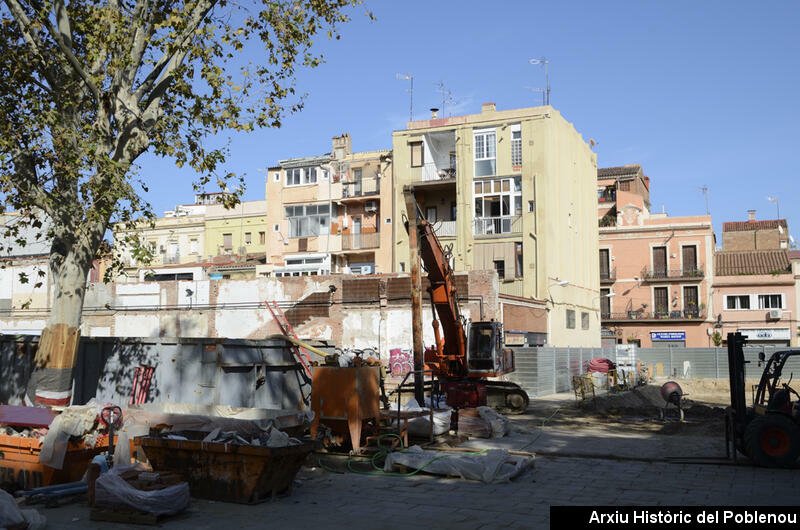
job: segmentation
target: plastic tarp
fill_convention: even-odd
[[[71,406],[64,409],[62,413],[55,417],[50,425],[47,433],[43,440],[39,456],[39,462],[57,469],[62,468],[70,437],[75,436],[80,436],[92,446],[95,440],[86,438],[93,430],[97,416],[101,408],[93,398],[87,405],[77,406]],[[96,432],[94,437],[96,441]]]
[[[158,490],[144,491],[135,488],[122,478],[120,474],[133,469],[145,470],[139,466],[116,466],[97,479],[95,487],[95,505],[98,507],[114,509],[124,507],[157,515],[170,515],[178,513],[186,509],[190,501],[189,485],[185,482]]]
[[[414,469],[421,469],[426,472],[441,475],[457,477],[469,480],[477,480],[486,483],[501,483],[508,482],[530,469],[534,467],[534,458],[510,455],[507,451],[496,449],[480,454],[446,453],[438,451],[425,451],[418,446],[413,446],[406,451],[390,453],[386,458],[384,471],[391,472],[393,465],[398,464]]]
[[[20,526],[27,524],[27,530],[39,530],[46,527],[46,518],[38,513],[36,509],[20,509],[15,500],[11,495],[0,489],[0,528],[6,528]]]

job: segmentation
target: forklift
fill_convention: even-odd
[[[781,376],[788,358],[800,355],[800,350],[783,350],[774,353],[767,361],[754,395],[752,407],[747,407],[745,401],[745,363],[743,349],[746,339],[742,333],[728,333],[727,339],[731,406],[726,408],[726,455],[735,459],[738,451],[747,456],[758,466],[774,468],[796,468],[800,454],[800,394],[790,386],[793,374],[789,375],[788,381],[783,382]],[[759,351],[759,368],[765,361],[765,354]]]

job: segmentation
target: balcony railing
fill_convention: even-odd
[[[645,311],[632,311],[608,313],[601,311],[601,319],[606,320],[677,320],[706,319],[705,309],[693,308],[689,309],[651,312]]]
[[[600,278],[601,282],[612,282],[616,281],[616,268],[610,270],[600,271]]]
[[[348,234],[342,234],[342,250],[357,250],[378,248],[380,243],[380,235],[379,231],[374,233]]]
[[[522,216],[502,216],[500,217],[483,217],[474,219],[474,235],[497,235],[522,233]]]
[[[612,191],[610,192],[605,192],[598,195],[598,203],[607,203],[616,202],[616,191]]]
[[[645,267],[642,271],[642,278],[646,280],[651,280],[656,281],[660,280],[681,279],[692,279],[701,280],[704,276],[703,266],[699,265],[698,267],[691,267],[675,270],[655,270]]]
[[[452,220],[453,221],[436,221],[433,225],[434,231],[438,237],[456,237],[456,232],[457,228],[456,221]]]
[[[425,163],[422,168],[422,181],[433,181],[452,178],[456,178],[456,168],[438,166],[434,163],[430,162],[431,163]]]
[[[351,180],[342,182],[342,194],[343,198],[347,198],[367,196],[376,195],[380,193],[380,178],[374,177],[366,177],[359,180]]]

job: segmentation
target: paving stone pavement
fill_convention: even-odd
[[[795,470],[773,470],[741,466],[704,465],[580,458],[538,457],[534,470],[507,484],[488,484],[422,475],[399,477],[328,473],[320,469],[304,469],[298,475],[292,494],[271,502],[249,506],[193,499],[189,512],[164,522],[163,527],[226,530],[268,527],[307,529],[312,527],[385,529],[408,528],[409,524],[424,528],[548,528],[550,505],[794,505],[800,497],[800,474]],[[89,522],[87,505],[79,503],[58,508],[39,510],[48,518],[48,528],[124,528],[125,525]]]

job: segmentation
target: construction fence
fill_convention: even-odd
[[[534,347],[530,348],[515,348],[516,371],[509,375],[508,379],[522,386],[531,397],[572,391],[572,376],[586,373],[586,366],[591,359],[601,357],[617,362],[618,358],[627,360],[631,355],[628,350],[619,350],[615,347],[597,348],[575,348]],[[637,348],[633,350],[636,359],[643,362],[655,377],[661,376],[674,379],[707,378],[728,379],[728,357],[727,348],[690,348],[664,347],[660,348]],[[773,352],[787,348],[760,346],[744,348],[745,360],[751,362],[745,366],[747,378],[760,378],[763,368],[758,366],[758,354],[763,351],[767,360]],[[784,368],[784,377],[788,379],[792,371],[800,377],[800,356],[789,359]]]

